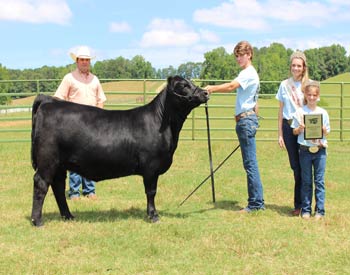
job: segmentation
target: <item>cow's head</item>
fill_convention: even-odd
[[[182,77],[178,76],[168,77],[168,84],[167,88],[168,92],[172,97],[175,100],[179,102],[192,108],[196,107],[203,103],[207,102],[209,98],[209,93],[205,90],[195,85],[190,81]]]

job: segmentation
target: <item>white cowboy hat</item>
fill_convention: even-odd
[[[80,46],[75,52],[71,52],[70,55],[70,56],[76,63],[77,58],[93,59],[94,57],[91,56],[91,54],[90,49],[86,46]]]

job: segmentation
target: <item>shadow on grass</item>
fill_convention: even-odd
[[[151,223],[151,221],[146,214],[146,209],[132,207],[125,210],[121,210],[113,209],[102,211],[72,211],[72,215],[75,217],[73,221],[93,223],[94,222],[111,222],[125,220],[143,220]],[[59,212],[55,212],[43,213],[43,220],[44,224],[54,221],[64,221]],[[185,218],[189,216],[187,214],[179,213],[171,213],[166,210],[159,210],[160,221],[162,217],[177,218]],[[27,216],[27,220],[31,221],[31,217]]]
[[[241,209],[242,207],[238,205],[238,202],[236,201],[229,201],[225,200],[223,201],[216,201],[214,204],[214,208],[217,209],[229,210],[236,211]]]
[[[237,201],[216,201],[215,203],[211,202],[206,202],[205,206],[203,206],[203,209],[197,210],[187,211],[184,215],[184,213],[174,215],[177,217],[186,217],[191,215],[192,214],[198,214],[219,209],[223,210],[232,211],[236,211],[242,208],[239,206]],[[210,208],[208,208],[208,205],[210,205]]]
[[[143,220],[147,222],[151,222],[151,220],[147,217],[146,213],[146,209],[132,207],[125,210],[118,210],[113,208],[109,210],[101,211],[76,211],[72,212],[75,221],[82,222],[92,223],[93,222],[112,222],[124,220]],[[175,218],[182,219],[190,217],[193,214],[198,214],[219,209],[223,210],[232,211],[237,211],[242,208],[237,201],[232,201],[225,200],[221,201],[217,201],[214,203],[208,201],[203,209],[190,211],[184,213],[180,210],[175,213],[166,209],[159,211],[160,220],[164,217],[171,218]],[[266,209],[276,212],[282,216],[291,216],[291,208],[287,206],[282,206],[271,204],[267,204]],[[43,219],[44,223],[55,221],[64,221],[60,216],[59,211],[55,212],[43,213]],[[30,222],[31,217],[27,216],[27,218]],[[211,207],[207,208],[209,204]]]
[[[276,212],[282,216],[292,216],[291,212],[292,210],[290,206],[286,206],[271,204],[266,204],[265,206],[267,210],[270,210]]]

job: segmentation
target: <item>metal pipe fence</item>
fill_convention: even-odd
[[[52,95],[60,82],[60,79],[45,79],[41,80],[0,80],[0,128],[0,142],[29,142],[31,130],[31,106],[36,95],[40,93]],[[152,79],[100,79],[107,97],[105,108],[112,110],[118,109],[122,110],[144,105],[151,101],[166,84],[166,80]],[[328,138],[331,141],[350,141],[350,82],[321,82],[321,98],[319,105],[327,110],[330,116],[331,124],[331,133]],[[211,137],[212,141],[223,140],[236,140],[234,114],[236,93],[216,93],[211,95],[208,106],[211,129]],[[259,106],[260,126],[257,136],[257,141],[277,141],[277,119],[279,104],[275,97],[280,81],[261,81],[261,85],[268,85],[273,88],[271,93],[259,94]],[[179,140],[207,140],[204,104],[192,111],[185,123]],[[210,83],[222,83],[228,81],[216,80],[205,80],[197,79],[192,81],[197,85],[203,87]],[[2,92],[5,87],[13,86],[17,88],[23,85],[21,92]]]

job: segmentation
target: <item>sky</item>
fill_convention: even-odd
[[[287,49],[302,50],[340,44],[350,53],[350,0],[330,0],[312,1],[288,0],[132,0],[0,0],[0,64],[9,69],[32,69],[44,66],[65,66],[73,63],[68,54],[82,44],[90,47],[94,56],[93,62],[116,58],[120,56],[130,59],[137,55],[141,55],[157,69],[166,68],[170,66],[176,67],[187,62],[204,62],[204,53],[223,46],[230,54],[235,46],[240,40],[248,40],[255,48],[267,47],[273,42],[282,43]]]

